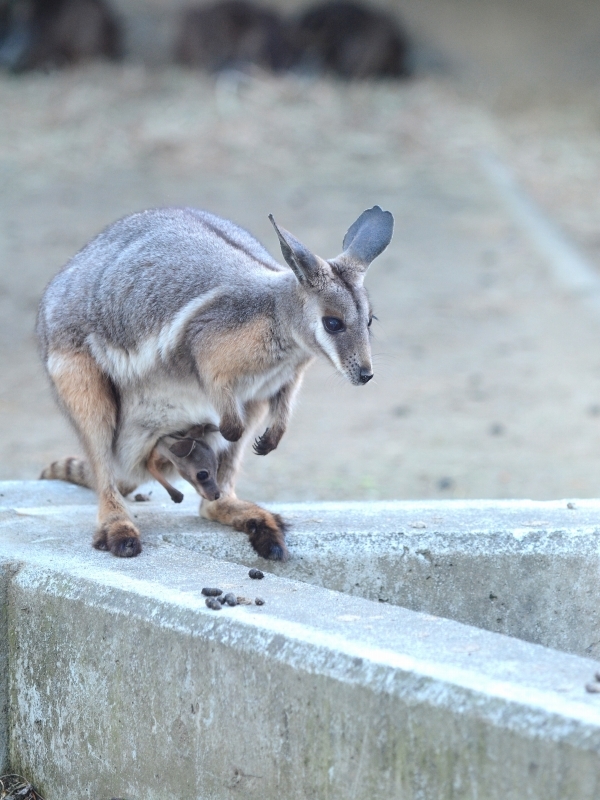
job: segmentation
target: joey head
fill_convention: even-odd
[[[206,424],[194,426],[184,434],[175,434],[163,437],[157,443],[148,460],[147,468],[150,473],[168,492],[174,503],[181,503],[184,496],[168,482],[163,474],[165,470],[175,468],[179,474],[195,488],[199,495],[209,501],[219,500],[220,490],[216,481],[218,465],[217,456],[203,438],[207,432],[216,430],[216,426]]]

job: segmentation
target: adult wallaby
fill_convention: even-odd
[[[326,0],[310,7],[299,15],[294,29],[298,55],[296,66],[300,68],[330,72],[346,79],[361,79],[381,77],[407,78],[410,74],[409,61],[410,46],[408,37],[394,16],[380,9],[352,0]]]
[[[157,442],[148,459],[146,466],[148,471],[167,491],[174,503],[181,503],[185,496],[165,479],[165,473],[172,472],[174,467],[183,478],[191,484],[202,497],[209,501],[219,500],[220,490],[216,482],[218,462],[215,452],[205,441],[206,433],[219,431],[215,425],[198,425],[181,435],[175,434],[163,437]]]
[[[61,406],[72,422],[87,453],[99,499],[98,527],[92,544],[119,556],[136,556],[141,550],[139,534],[119,493],[119,483],[138,484],[147,477],[147,462],[157,440],[173,431],[186,430],[200,418],[220,428],[210,442],[218,457],[219,500],[201,502],[200,514],[248,533],[254,549],[265,558],[286,559],[285,526],[280,517],[235,496],[234,485],[243,447],[268,412],[269,425],[254,444],[254,452],[263,456],[276,448],[286,429],[292,402],[306,367],[315,355],[323,355],[354,385],[363,385],[373,378],[369,329],[373,313],[362,281],[370,263],[391,241],[393,216],[376,206],[362,213],[345,235],[342,254],[327,261],[307,250],[296,238],[273,222],[288,268],[277,263],[255,238],[233,223],[196,209],[157,209],[134,214],[111,225],[83,248],[48,285],[40,304],[37,329],[44,361]]]
[[[187,66],[215,72],[227,69],[243,69],[253,64],[269,70],[280,70],[292,65],[294,40],[287,36],[287,27],[276,12],[246,0],[221,0],[211,4],[203,3],[185,10],[182,16],[180,30],[175,50],[175,60]]]
[[[112,59],[119,58],[122,50],[120,25],[106,0],[10,0],[6,7],[4,33],[0,29],[0,66],[19,72],[28,70],[61,67],[101,57]]]

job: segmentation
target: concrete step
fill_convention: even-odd
[[[0,675],[5,675],[2,731],[6,765],[28,776],[48,800],[131,798],[350,798],[545,798],[594,798],[600,795],[600,696],[585,691],[598,662],[378,600],[378,580],[396,570],[394,603],[411,596],[409,562],[425,562],[412,586],[435,586],[435,561],[441,562],[447,589],[466,598],[447,602],[444,613],[467,606],[469,576],[475,576],[477,563],[502,586],[518,586],[517,575],[541,568],[543,583],[554,558],[571,565],[563,584],[576,573],[576,549],[591,559],[597,535],[594,504],[481,502],[278,505],[294,524],[289,565],[268,567],[263,581],[250,580],[247,567],[256,563],[244,536],[194,517],[191,501],[181,510],[155,501],[133,505],[146,543],[141,557],[123,561],[89,547],[95,513],[93,493],[56,482],[0,483],[0,556],[3,591]],[[199,590],[209,584],[266,603],[209,611]],[[439,585],[429,598],[422,588],[419,602],[441,603]],[[484,579],[470,587],[473,610]],[[529,565],[511,573],[511,560]],[[374,599],[351,596],[357,589]],[[331,582],[339,592],[317,585]],[[332,571],[326,563],[338,553]]]

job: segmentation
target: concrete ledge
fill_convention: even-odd
[[[159,488],[151,502],[131,504],[147,544],[158,545],[164,542],[229,561],[261,566],[276,574],[369,599],[430,613],[573,653],[600,658],[600,606],[596,600],[600,566],[600,501],[444,501],[349,503],[270,504],[291,523],[289,541],[292,558],[286,565],[260,560],[249,546],[246,537],[221,526],[198,518],[198,499],[182,485],[187,497],[181,506],[173,505]],[[18,529],[45,531],[45,535],[66,535],[78,542],[91,538],[95,516],[95,496],[90,492],[61,482],[0,483],[0,513],[17,515],[10,507],[21,508]],[[62,505],[71,506],[66,521]]]
[[[6,774],[9,770],[9,696],[8,675],[9,671],[8,648],[8,588],[11,575],[10,565],[0,561],[0,774]]]
[[[598,602],[598,575],[600,571],[600,501],[576,501],[572,510],[565,501],[548,502],[520,501],[444,501],[353,503],[272,504],[292,525],[289,541],[292,558],[288,564],[267,563],[266,570],[366,598],[455,619],[461,622],[582,655],[600,657],[600,606]],[[158,534],[163,540],[233,561],[257,561],[242,538],[194,522],[195,507],[169,516],[168,533]],[[140,512],[140,521],[145,530],[154,531],[151,521],[151,508]]]
[[[0,558],[6,574],[8,638],[2,636],[9,665],[10,701],[8,714],[11,766],[31,777],[49,800],[132,798],[326,798],[484,798],[488,800],[590,798],[600,797],[600,695],[587,694],[583,685],[592,679],[597,662],[385,603],[375,602],[268,573],[262,583],[249,580],[246,566],[254,561],[242,536],[190,517],[191,509],[140,504],[135,510],[147,538],[140,558],[119,561],[88,546],[95,513],[92,494],[56,483],[0,484]],[[523,513],[532,522],[548,521],[548,515],[531,517],[531,504],[481,504],[467,513],[456,504],[395,504],[350,508],[345,505],[291,506],[284,510],[296,520],[290,546],[296,558],[282,569],[310,571],[297,549],[315,531],[337,530],[338,542],[328,540],[320,556],[343,549],[343,531],[356,538],[353,557],[357,566],[362,546],[363,581],[370,580],[366,563],[393,534],[415,553],[426,535],[441,554],[447,533],[473,539],[483,515],[493,523],[478,540],[481,553],[492,551],[513,511],[515,552],[518,559],[531,532],[533,550],[545,541],[538,526],[517,526]],[[573,511],[543,503],[548,513],[571,513],[579,525],[557,538],[554,524],[544,528],[559,557],[570,537],[584,546],[595,507]],[[199,591],[204,585],[216,585],[239,594],[264,597],[266,604],[209,612]],[[202,543],[220,542],[229,560],[237,546],[246,567],[193,551]],[[441,517],[438,545],[424,511]],[[183,537],[176,546],[165,539]]]

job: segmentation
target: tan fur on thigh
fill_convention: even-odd
[[[112,445],[117,419],[117,407],[113,388],[108,378],[89,354],[85,352],[67,353],[50,353],[47,364],[49,373],[61,403],[67,412],[75,427],[88,457],[94,484],[99,496],[98,526],[93,543],[95,548],[109,550],[115,555],[127,557],[138,554],[141,550],[138,531],[131,521],[120,494],[113,464]]]

